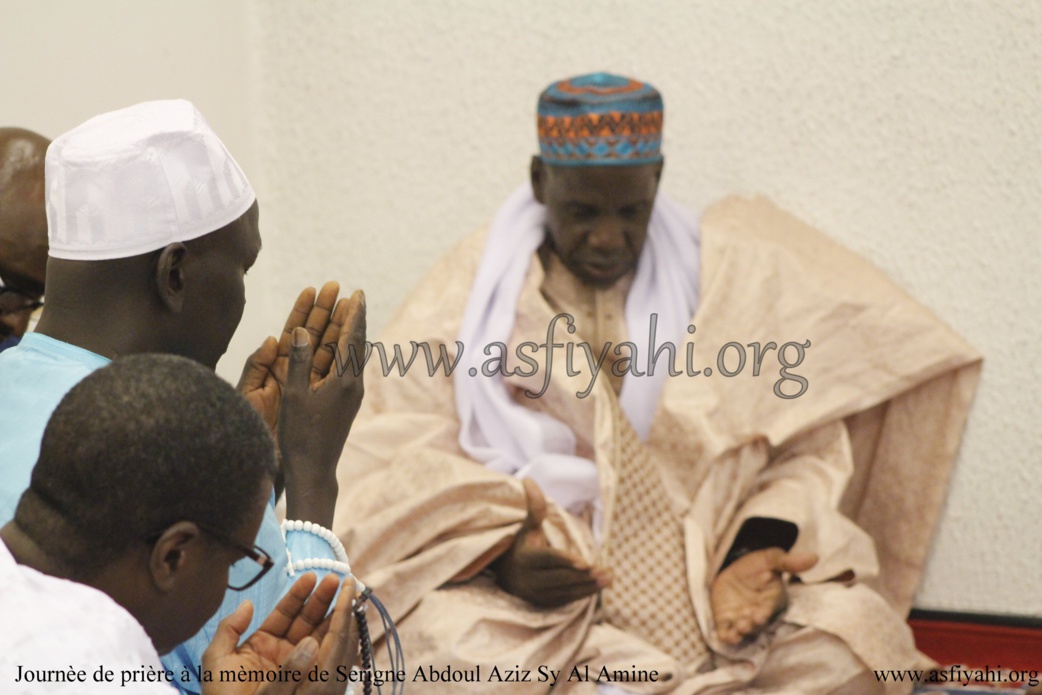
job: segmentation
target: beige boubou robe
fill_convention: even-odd
[[[745,346],[747,363],[738,375],[668,377],[645,446],[672,495],[669,503],[683,526],[688,590],[712,661],[697,674],[688,673],[659,649],[602,621],[595,598],[543,611],[501,591],[481,569],[491,552],[516,534],[527,510],[521,483],[471,460],[459,447],[452,379],[429,374],[421,351],[405,377],[380,377],[376,355],[366,373],[366,398],[340,465],[340,496],[335,523],[356,571],[384,600],[398,624],[406,658],[408,687],[422,693],[595,693],[600,670],[627,671],[640,681],[614,683],[639,693],[883,691],[869,670],[911,668],[922,664],[903,621],[920,577],[980,369],[980,355],[873,267],[765,200],[732,198],[711,207],[701,221],[701,300],[691,324],[698,328],[677,351],[681,370],[691,344],[693,369],[717,368],[718,352],[729,342]],[[791,605],[782,618],[751,643],[735,649],[715,640],[708,587],[742,522],[751,516],[785,518],[799,525],[798,550],[816,552],[821,561],[790,588]],[[602,374],[587,397],[576,397],[591,385],[589,370],[570,378],[558,349],[544,396],[527,399],[520,390],[541,391],[545,374],[507,378],[518,401],[551,414],[574,429],[580,454],[598,463],[605,533],[610,535],[618,444],[611,381]],[[485,236],[476,233],[443,259],[407,301],[381,339],[389,353],[396,343],[409,355],[411,342],[447,345],[451,356]],[[546,300],[542,264],[534,257],[519,302],[510,349],[525,341],[543,344],[555,311]],[[553,546],[576,553],[593,564],[604,560],[587,522],[552,505],[543,527]],[[807,342],[803,361],[783,378],[777,350],[763,352],[759,375],[753,376],[753,347]],[[790,395],[802,387],[796,375],[807,381],[799,398],[778,398],[775,387]],[[724,365],[734,372],[738,348],[730,347]],[[639,346],[636,368],[645,369],[646,346]],[[850,570],[857,582],[827,581]],[[790,365],[798,355],[791,345],[785,352]],[[569,338],[559,322],[555,340]],[[443,682],[446,677],[479,682]]]

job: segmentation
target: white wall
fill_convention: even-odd
[[[1042,254],[1035,226],[1042,217],[1042,46],[1042,3],[1026,0],[986,3],[969,0],[734,0],[729,3],[675,0],[532,0],[522,3],[463,0],[142,2],[105,0],[89,4],[0,0],[0,121],[55,134],[94,113],[155,96],[187,96],[197,102],[243,165],[260,193],[265,251],[251,276],[248,315],[220,371],[233,377],[250,346],[279,327],[297,289],[329,278],[367,289],[373,334],[443,249],[488,220],[507,193],[523,180],[534,143],[534,102],[539,91],[555,78],[604,69],[648,79],[666,98],[666,191],[697,209],[730,192],[761,192],[870,258],[986,354],[985,372],[966,433],[941,529],[917,603],[921,607],[1042,615],[1042,589],[1036,557],[1042,538],[1035,502],[1042,497],[1039,479],[1042,367],[1035,353],[1042,334],[1035,320],[1042,287],[1033,265]]]

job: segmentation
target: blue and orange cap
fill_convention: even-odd
[[[589,166],[646,164],[662,161],[661,142],[663,123],[663,101],[659,92],[651,85],[627,77],[601,72],[566,79],[552,84],[538,97],[537,122],[540,156],[545,163],[554,165]]]

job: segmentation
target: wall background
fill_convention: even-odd
[[[556,78],[603,69],[648,79],[663,92],[667,104],[664,189],[696,210],[728,193],[762,193],[872,260],[986,354],[985,368],[918,607],[1042,615],[1040,483],[1042,394],[1039,260],[1042,207],[1042,4],[1029,0],[994,2],[959,0],[735,0],[729,3],[653,0],[493,3],[482,0],[305,0],[106,0],[87,4],[49,0],[0,0],[0,124],[26,126],[53,137],[95,114],[151,98],[182,97],[194,100],[249,174],[261,201],[265,251],[249,278],[247,315],[219,371],[234,380],[247,353],[269,333],[277,332],[299,288],[331,279],[367,289],[373,337],[439,254],[488,219],[508,193],[523,180],[534,147],[534,103],[539,90]]]

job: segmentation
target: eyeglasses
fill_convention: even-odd
[[[236,541],[214,528],[199,522],[193,522],[202,530],[219,542],[242,553],[244,557],[231,564],[229,570],[228,589],[235,591],[242,591],[254,585],[274,566],[274,562],[269,554],[257,545],[250,547]],[[162,531],[149,536],[145,540],[149,543],[154,543],[161,537]]]
[[[44,305],[43,301],[38,297],[13,288],[7,287],[0,284],[0,316],[34,311],[40,308]]]

